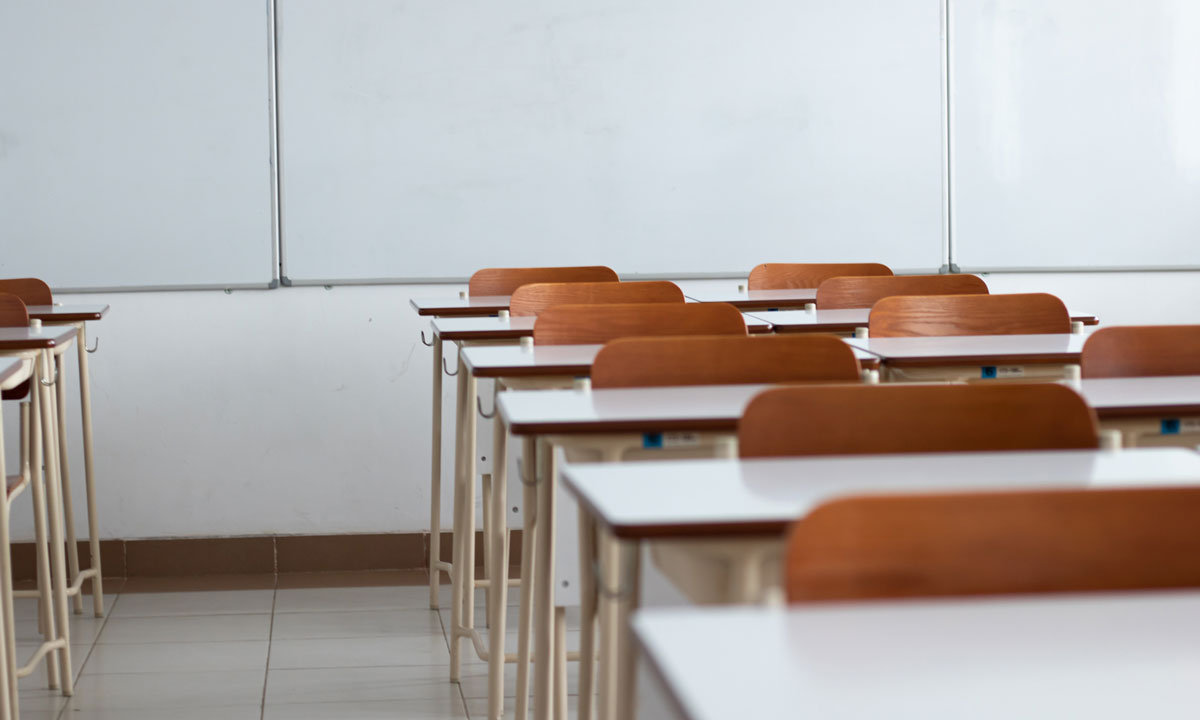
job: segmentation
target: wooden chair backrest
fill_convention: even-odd
[[[1025,294],[909,296],[885,297],[874,304],[869,317],[869,333],[871,337],[891,337],[1070,333],[1071,319],[1065,306],[1057,296],[1043,293]]]
[[[1082,350],[1081,361],[1082,376],[1086,378],[1162,376],[1177,375],[1200,375],[1200,325],[1111,327],[1098,330],[1087,339]]]
[[[596,355],[591,374],[593,387],[604,388],[796,382],[857,382],[860,378],[859,364],[850,346],[832,335],[802,335],[677,337],[669,338],[624,338],[611,341]]]
[[[847,497],[818,507],[794,526],[787,547],[785,587],[790,602],[1054,592],[1113,591],[1200,587],[1200,533],[1196,533],[1196,518],[1200,516],[1200,488],[1162,488],[1154,489],[1079,490]]]
[[[615,271],[604,266],[581,266],[575,267],[501,268],[487,268],[476,271],[469,280],[469,296],[499,296],[510,295],[518,288],[526,284],[556,282],[615,282],[620,281]]]
[[[816,288],[827,279],[840,276],[890,276],[894,273],[887,266],[876,263],[764,263],[753,268],[748,278],[748,290],[757,290],[805,288]]]
[[[13,278],[11,279],[0,279],[0,293],[7,293],[18,296],[25,305],[52,305],[53,301],[51,289],[45,282],[37,278]]]
[[[734,306],[724,303],[645,303],[639,304],[593,305],[557,305],[542,311],[535,322],[533,336],[535,345],[592,344],[603,344],[619,338],[646,336],[725,335],[748,335],[744,317]]]
[[[765,390],[749,402],[739,425],[739,450],[742,457],[1059,449],[1088,449],[1098,447],[1095,413],[1078,393],[1062,385],[1030,384],[807,386]]]
[[[824,281],[817,287],[816,304],[819,309],[869,308],[884,297],[910,295],[945,295],[988,294],[987,284],[978,276],[962,274],[894,276],[844,276],[831,278]]]
[[[0,327],[27,327],[30,323],[25,303],[15,294],[0,291]],[[7,400],[17,400],[25,398],[28,394],[31,385],[30,381],[26,380],[15,387],[0,393],[1,398]]]
[[[647,282],[591,282],[539,283],[523,285],[513,292],[510,301],[510,313],[514,316],[538,315],[542,310],[555,305],[659,303],[682,303],[686,301],[681,289],[673,283],[664,281]]]

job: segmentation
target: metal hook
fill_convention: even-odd
[[[481,397],[477,396],[477,406],[479,413],[483,418],[487,419],[491,419],[496,416],[496,412],[495,407],[490,414],[484,411],[482,404]]]
[[[39,378],[39,382],[42,386],[47,387],[53,387],[57,383],[58,379],[59,371],[56,366],[53,379],[49,381],[44,380],[46,379]]]
[[[89,348],[85,347],[86,352],[90,354],[95,353],[98,349],[99,343],[99,339],[97,335],[93,347]]]
[[[443,369],[448,376],[456,376],[460,370],[456,367],[455,372],[450,372],[446,363],[446,358],[443,356],[442,361]]]
[[[622,601],[632,596],[632,582],[622,582],[615,590],[611,590],[605,586],[601,571],[600,565],[598,561],[593,561],[592,566],[595,586],[598,594],[602,597],[609,600]],[[628,571],[621,574],[629,575]]]
[[[422,344],[428,347],[432,347],[434,343],[432,340],[426,342],[424,330],[420,331],[421,336],[421,340]]]

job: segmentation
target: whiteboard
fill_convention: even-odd
[[[464,277],[483,266],[608,264],[623,274],[743,273],[761,261],[882,261],[898,269],[931,270],[943,264],[942,50],[940,0],[653,0],[506,0],[278,0],[278,36],[283,274],[293,282]]]
[[[4,0],[0,12],[0,276],[39,276],[56,288],[268,285],[276,275],[271,154],[270,59],[268,2],[241,0],[167,1],[157,0]]]
[[[1200,1],[1190,0],[952,0],[951,96],[953,258],[964,270],[1182,267],[1200,267]]]

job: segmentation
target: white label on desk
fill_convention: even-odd
[[[1169,418],[1161,420],[1160,427],[1160,434],[1166,435],[1187,434],[1200,433],[1200,418]]]
[[[697,447],[702,443],[699,434],[692,432],[667,432],[662,434],[662,443],[661,447],[666,448]]]
[[[1025,373],[1023,366],[981,366],[981,379],[998,379],[1024,377]]]

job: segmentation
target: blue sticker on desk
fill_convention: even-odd
[[[643,433],[643,448],[650,449],[663,448],[663,435],[660,433]]]
[[[997,366],[981,366],[981,379],[996,379],[998,375]]]
[[[1161,419],[1161,429],[1160,434],[1165,435],[1178,435],[1181,431],[1181,423],[1180,419],[1175,418],[1173,419]]]

